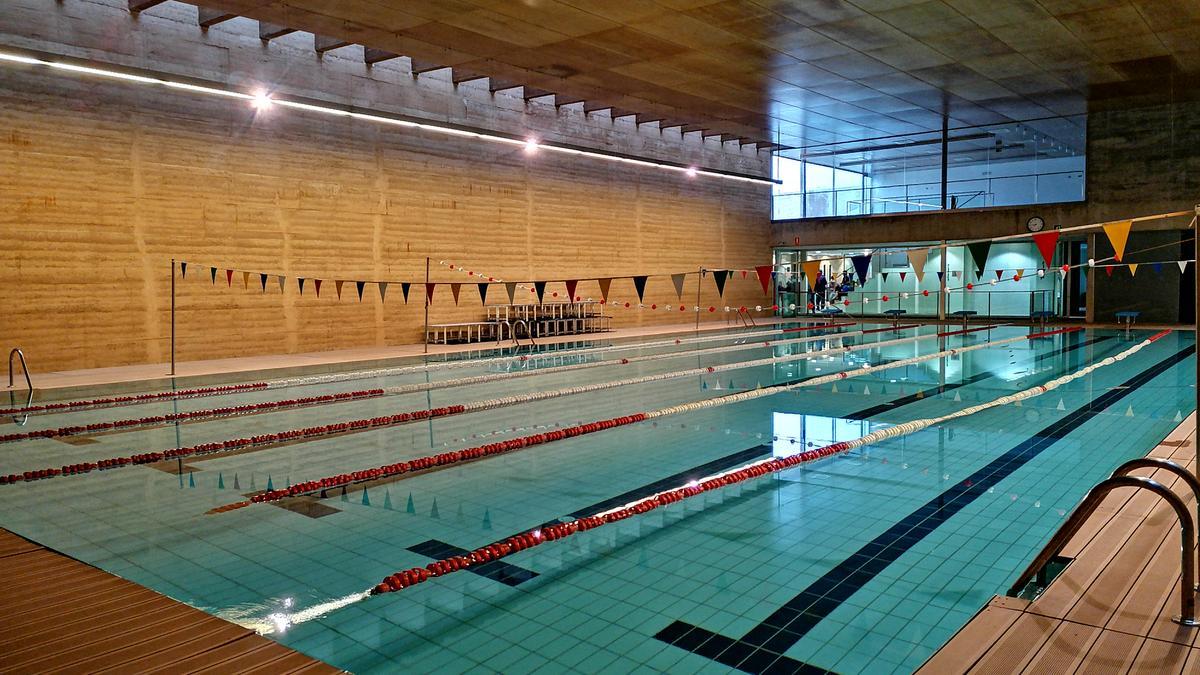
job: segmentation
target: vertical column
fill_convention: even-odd
[[[948,206],[948,114],[943,114],[941,137],[941,206],[942,210],[946,210]]]
[[[942,250],[941,250],[939,287],[937,296],[938,298],[938,317],[939,321],[944,321],[946,317],[948,294],[941,289],[949,285],[946,281],[948,269],[948,264],[949,248],[946,240],[942,240]]]
[[[1095,323],[1096,268],[1090,265],[1086,267],[1087,287],[1085,291],[1085,321],[1088,323]],[[1097,237],[1095,233],[1089,233],[1087,236],[1087,253],[1085,259],[1079,262],[1086,263],[1087,259],[1095,257],[1096,243]],[[1073,303],[1073,298],[1067,300]],[[1070,262],[1069,256],[1067,262]],[[1066,313],[1070,315],[1071,311]]]

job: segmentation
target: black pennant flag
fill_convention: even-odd
[[[643,301],[644,297],[644,293],[648,277],[644,275],[633,277],[633,282],[639,298],[639,302]]]
[[[180,264],[181,272],[181,278],[186,278],[187,262],[181,260]]]
[[[731,272],[727,270],[717,270],[713,272],[713,277],[720,297],[723,297],[723,295],[725,284]]]
[[[212,283],[213,284],[215,285],[215,281],[217,272],[217,268],[213,267],[210,267],[210,275]]]
[[[385,300],[386,290],[389,282],[377,282],[378,287],[381,301],[382,302]]]
[[[975,264],[976,270],[976,276],[977,280],[982,274],[982,271],[985,269],[991,245],[991,241],[968,243],[967,248]]]
[[[359,300],[361,302],[363,298],[363,295],[366,281],[357,281],[355,282]]]
[[[401,282],[401,288],[404,301],[405,304],[408,304],[409,298],[409,294],[411,283],[407,282]]]
[[[305,280],[305,278],[298,278],[298,284],[300,295],[303,295]]]
[[[488,291],[489,283],[478,283],[477,285],[481,299],[481,304],[486,304],[486,296]]]
[[[535,281],[534,284],[537,296],[539,303],[542,303],[547,282],[543,281]]]
[[[268,275],[264,273],[260,273],[260,281],[263,293],[265,293]]]

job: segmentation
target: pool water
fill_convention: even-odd
[[[537,432],[539,428],[593,421],[907,358],[1029,333],[1021,327],[874,347],[870,344],[936,331],[927,327],[701,355],[695,349],[811,334],[792,333],[622,350],[559,351],[546,357],[328,384],[31,417],[28,426],[0,425],[1,433],[476,375],[593,359],[610,365],[254,415],[57,440],[40,439],[0,445],[0,474],[521,393],[861,344],[868,348],[838,355],[672,379],[245,452],[0,487],[0,526],[219,616],[257,627],[290,647],[353,672],[601,672],[704,671],[880,673],[914,671],[995,593],[1003,593],[1084,493],[1125,459],[1145,454],[1194,408],[1194,343],[1191,334],[1172,333],[1131,357],[1049,393],[689,500],[507,557],[485,574],[464,571],[323,613],[309,610],[367,589],[394,572],[489,543],[557,518],[586,515],[732,466],[864,435],[886,425],[939,415],[1039,384],[1125,350],[1148,334],[1090,330],[995,346],[733,404],[680,414],[565,440],[284,507],[263,504],[210,516],[204,512],[259,490]],[[673,357],[621,365],[619,360],[644,353]]]

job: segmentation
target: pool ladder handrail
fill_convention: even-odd
[[[14,386],[13,356],[18,357],[27,383],[28,393],[28,400],[25,407],[31,406],[33,400],[34,390],[23,351],[19,348],[14,348],[10,351],[9,358],[9,370],[8,374],[9,378],[8,388],[11,390]],[[12,415],[12,418],[15,423],[21,426],[28,424],[29,414],[27,411],[23,416]],[[11,399],[14,392],[10,392],[10,401],[13,401],[13,407],[15,407],[15,400]]]
[[[1112,490],[1123,487],[1149,490],[1163,499],[1173,508],[1180,523],[1181,537],[1180,615],[1172,618],[1174,622],[1187,627],[1200,626],[1195,614],[1196,574],[1195,554],[1196,538],[1195,522],[1184,501],[1170,489],[1151,479],[1127,475],[1131,471],[1138,468],[1152,468],[1168,470],[1183,478],[1200,499],[1200,480],[1174,462],[1152,458],[1140,458],[1121,464],[1110,477],[1092,488],[1070,514],[1064,523],[1009,589],[1008,596],[1017,597],[1028,583],[1036,577],[1043,588],[1048,584],[1046,566],[1064,548]]]

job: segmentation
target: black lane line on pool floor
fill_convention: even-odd
[[[1122,387],[1110,390],[1025,440],[929,501],[866,544],[786,603],[740,638],[731,638],[682,621],[675,621],[657,633],[655,638],[731,667],[748,672],[797,672],[808,665],[781,654],[802,639],[810,630],[897,559],[954,515],[1065,436],[1194,353],[1196,346],[1191,345],[1122,383]]]
[[[940,385],[927,389],[845,415],[843,419],[858,420],[865,420],[880,414],[892,411],[897,408],[931,396],[955,390],[995,376],[995,374],[986,371],[970,377],[958,383]],[[1104,341],[1112,339],[1116,336],[1101,336],[1060,348],[1037,357],[1036,362],[1062,355]]]
[[[538,573],[501,560],[494,560],[483,564],[467,568],[467,570],[483,577],[488,578],[513,587],[537,577]],[[441,560],[455,556],[469,555],[471,551],[457,547],[447,543],[432,539],[408,547],[409,551],[437,560]]]

